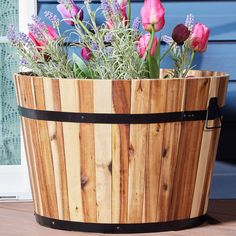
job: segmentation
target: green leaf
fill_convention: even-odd
[[[153,56],[151,57],[150,53],[148,53],[148,63],[149,73],[149,77],[152,78],[158,79],[160,74],[160,43],[158,43],[157,47]]]
[[[78,66],[76,73],[80,73],[79,70],[83,73],[80,74],[83,75],[88,78],[91,78],[91,73],[88,67],[80,57],[74,53],[72,55],[73,62],[76,63],[77,67]]]

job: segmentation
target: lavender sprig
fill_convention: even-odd
[[[164,42],[169,45],[172,45],[173,41],[172,37],[171,37],[167,35],[163,35],[161,38],[161,41]]]
[[[185,23],[185,26],[190,30],[188,31],[192,31],[194,23],[194,15],[192,14],[188,14],[190,15],[187,15]]]
[[[136,17],[133,22],[132,28],[137,31],[139,30],[140,25],[141,21],[139,17]]]
[[[109,0],[101,0],[101,8],[106,19],[110,19],[113,13],[111,6],[109,2]]]
[[[60,26],[60,22],[57,16],[53,14],[53,13],[49,11],[45,11],[44,13],[45,17],[49,19],[52,23],[54,28],[58,28]]]
[[[104,41],[108,43],[112,42],[113,36],[114,35],[110,32],[107,32],[104,37]]]
[[[15,27],[14,25],[10,25],[8,29],[7,36],[7,37],[9,41],[12,45],[16,45],[18,40],[18,39]]]

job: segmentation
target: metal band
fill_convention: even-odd
[[[95,113],[85,113],[63,112],[55,111],[39,110],[35,110],[26,108],[19,106],[19,112],[22,117],[38,120],[56,121],[63,122],[93,123],[110,124],[142,124],[161,123],[176,122],[187,121],[191,121],[206,120],[206,116],[209,120],[213,120],[219,118],[218,114],[214,113],[210,113],[206,110],[196,111],[172,112],[167,113],[137,114],[117,114]]]
[[[207,216],[205,215],[193,218],[186,219],[173,221],[153,223],[129,224],[111,224],[93,223],[89,223],[70,221],[61,220],[50,218],[35,214],[36,220],[40,225],[45,226],[51,228],[72,231],[90,232],[101,233],[114,233],[118,234],[131,233],[148,233],[155,232],[172,231],[181,230],[198,226],[205,222],[207,220]]]

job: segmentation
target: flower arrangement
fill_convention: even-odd
[[[160,0],[145,0],[141,10],[141,19],[138,18],[132,19],[132,12],[130,0],[101,0],[101,5],[95,12],[91,8],[89,0],[84,1],[85,8],[81,8],[75,4],[73,0],[58,0],[57,10],[63,18],[60,21],[56,15],[48,11],[45,12],[45,17],[51,21],[51,25],[47,25],[37,16],[32,16],[32,23],[28,24],[29,34],[21,33],[16,33],[14,26],[9,26],[8,37],[11,45],[16,48],[20,56],[20,63],[23,69],[26,68],[31,71],[34,75],[46,77],[73,78],[112,79],[153,78],[160,78],[160,66],[163,59],[169,54],[173,61],[173,70],[165,77],[182,78],[187,76],[189,70],[191,69],[195,53],[206,52],[209,35],[209,30],[205,25],[198,23],[193,25],[194,20],[192,14],[188,15],[185,24],[179,24],[173,29],[172,36],[167,36],[157,37],[155,32],[160,32],[163,28],[165,24],[165,10]],[[60,32],[60,26],[63,21],[72,27],[69,33],[65,34]],[[160,52],[160,47],[161,41],[165,42],[168,47],[162,56]],[[101,25],[97,25],[96,21],[97,17],[102,14],[105,18],[105,22]],[[70,48],[74,49],[80,48],[80,55],[74,53],[69,55]],[[89,18],[87,22],[83,20],[85,10],[88,14]],[[140,30],[140,22],[145,32],[147,33],[143,34]],[[72,36],[77,39],[72,41]]]

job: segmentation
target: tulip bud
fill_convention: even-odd
[[[81,52],[81,56],[85,61],[89,61],[92,57],[92,55],[91,50],[87,47],[83,47],[85,48],[82,48]]]
[[[62,3],[57,5],[57,9],[58,11],[61,15],[64,20],[65,18],[65,23],[66,23],[73,26],[74,24],[75,23],[71,20],[67,20],[69,19],[72,18],[77,18],[82,21],[83,19],[83,13],[82,9],[77,6],[74,2],[73,0],[68,0],[70,1],[66,4],[64,4]]]
[[[150,33],[146,34],[140,37],[137,43],[137,51],[140,57],[143,57],[144,56],[148,46],[150,38],[150,34],[148,34]],[[157,47],[158,41],[156,36],[154,36],[154,38],[151,50],[150,51],[150,55],[153,56],[155,52]]]
[[[178,44],[183,44],[185,40],[186,41],[189,38],[190,34],[190,32],[186,26],[182,24],[178,24],[174,29],[172,33],[172,39]]]
[[[193,27],[192,34],[190,36],[190,47],[193,51],[198,52],[205,52],[207,48],[208,40],[210,32],[208,28],[205,25],[198,23]]]
[[[144,3],[144,4],[141,10],[142,24],[144,29],[147,31],[151,32],[152,26],[152,25],[154,26],[154,30],[155,32],[160,31],[163,27],[165,23],[165,20],[164,16],[165,14],[165,10],[160,0],[145,0]]]
[[[29,32],[29,36],[36,46],[42,47],[46,45],[47,45],[49,40],[53,40],[53,41],[57,39],[58,37],[58,36],[55,30],[50,26],[46,25],[44,31],[43,29],[40,33],[40,35],[36,34],[38,32],[32,33],[34,32]]]

